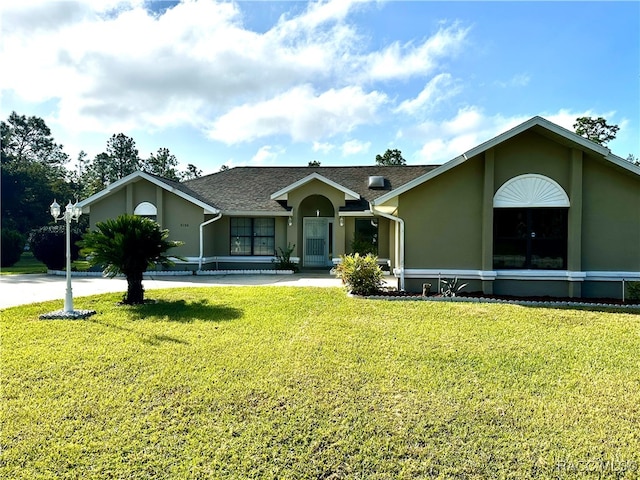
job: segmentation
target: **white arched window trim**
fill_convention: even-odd
[[[136,206],[134,210],[134,215],[149,217],[153,217],[157,216],[157,209],[152,203],[148,202],[142,202]]]
[[[547,207],[570,207],[569,197],[561,186],[555,181],[543,175],[537,174],[525,174],[513,178],[504,183],[498,190],[494,196],[493,203],[494,208],[524,208]]]

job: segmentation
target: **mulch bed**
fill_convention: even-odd
[[[456,298],[461,299],[465,298],[480,299],[518,303],[551,303],[555,304],[562,303],[581,304],[611,306],[640,306],[640,300],[626,300],[623,303],[621,299],[609,298],[578,298],[562,297],[540,296],[523,297],[506,295],[490,295],[479,292],[461,292]],[[446,298],[439,294],[432,294],[425,297],[419,293],[406,292],[387,290],[389,291],[382,291],[374,295],[374,297],[405,298],[409,299],[413,298],[418,299],[431,299],[436,300]]]

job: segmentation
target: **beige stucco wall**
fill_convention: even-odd
[[[132,214],[135,206],[142,202],[149,202],[156,206],[158,213],[157,220],[161,227],[169,230],[169,239],[185,242],[183,246],[172,249],[170,253],[181,256],[194,256],[198,254],[199,246],[198,225],[202,222],[204,217],[202,207],[198,207],[172,193],[168,192],[145,180],[139,180],[93,203],[90,212],[90,228],[95,229],[96,223],[111,218],[115,218],[124,213]]]
[[[90,222],[90,229],[95,230],[97,223],[111,218],[115,218],[127,211],[126,202],[126,189],[122,189],[108,196],[93,203],[91,206],[89,218]]]
[[[173,250],[171,252],[178,255],[194,257],[198,255],[199,251],[199,226],[204,220],[204,215],[203,208],[195,205],[167,191],[161,190],[162,194],[162,200],[163,216],[162,227],[169,230],[171,239],[184,242],[184,245]]]
[[[521,134],[495,147],[495,175],[494,179],[495,191],[508,180],[519,175],[533,173],[544,175],[558,182],[565,192],[569,192],[569,183],[570,173],[569,166],[571,151],[569,147],[557,143],[541,135],[529,131]]]
[[[640,271],[640,178],[596,159],[586,157],[583,169],[583,218],[582,258],[583,270],[597,271],[601,270]]]
[[[400,196],[398,216],[405,220],[405,268],[450,268],[481,269],[481,205],[483,181],[483,160],[477,157],[418,186]]]
[[[543,175],[556,181],[568,195],[570,201],[568,251],[569,271],[640,271],[640,178],[602,158],[587,154],[569,144],[561,143],[529,130],[402,194],[398,199],[398,216],[406,221],[405,268],[410,269],[492,269],[492,219],[485,221],[483,234],[483,201],[485,214],[493,215],[492,200],[494,194],[504,183],[517,176],[531,173]],[[495,293],[567,295],[581,295],[581,282],[513,281],[484,282],[483,288],[495,289]],[[604,282],[585,282],[585,295],[596,296],[612,293],[611,285]],[[420,289],[421,279],[407,280],[408,288]],[[490,190],[483,196],[483,186],[490,185]],[[485,163],[488,169],[485,178]]]

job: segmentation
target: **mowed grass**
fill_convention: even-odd
[[[15,274],[47,273],[47,269],[46,265],[35,258],[32,252],[26,251],[21,254],[19,262],[9,267],[2,267],[0,274],[4,275]]]
[[[76,309],[96,309],[99,314],[82,321],[38,320],[38,314],[59,308],[59,301],[8,309],[2,312],[1,478],[290,478],[579,478],[586,475],[636,479],[640,472],[640,315],[500,305],[378,301],[349,298],[339,289],[276,287],[215,287],[148,291],[146,296],[158,302],[136,307],[117,306],[121,293],[75,299]]]
[[[31,251],[26,251],[22,253],[19,261],[12,266],[4,267],[0,270],[0,275],[25,274],[47,273],[47,268],[45,264],[36,259]],[[89,263],[85,260],[77,260],[72,262],[72,271],[85,271],[89,269]]]

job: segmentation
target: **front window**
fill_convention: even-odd
[[[494,234],[493,267],[497,269],[554,269],[561,270],[566,269],[567,261],[567,208],[495,208],[494,213]]]
[[[230,231],[231,255],[275,255],[275,220],[272,218],[230,218]]]
[[[377,255],[378,251],[378,228],[377,219],[373,220],[370,218],[363,219],[357,218],[355,221],[355,227],[354,238],[352,244],[352,248],[353,252],[363,255],[370,253]]]

